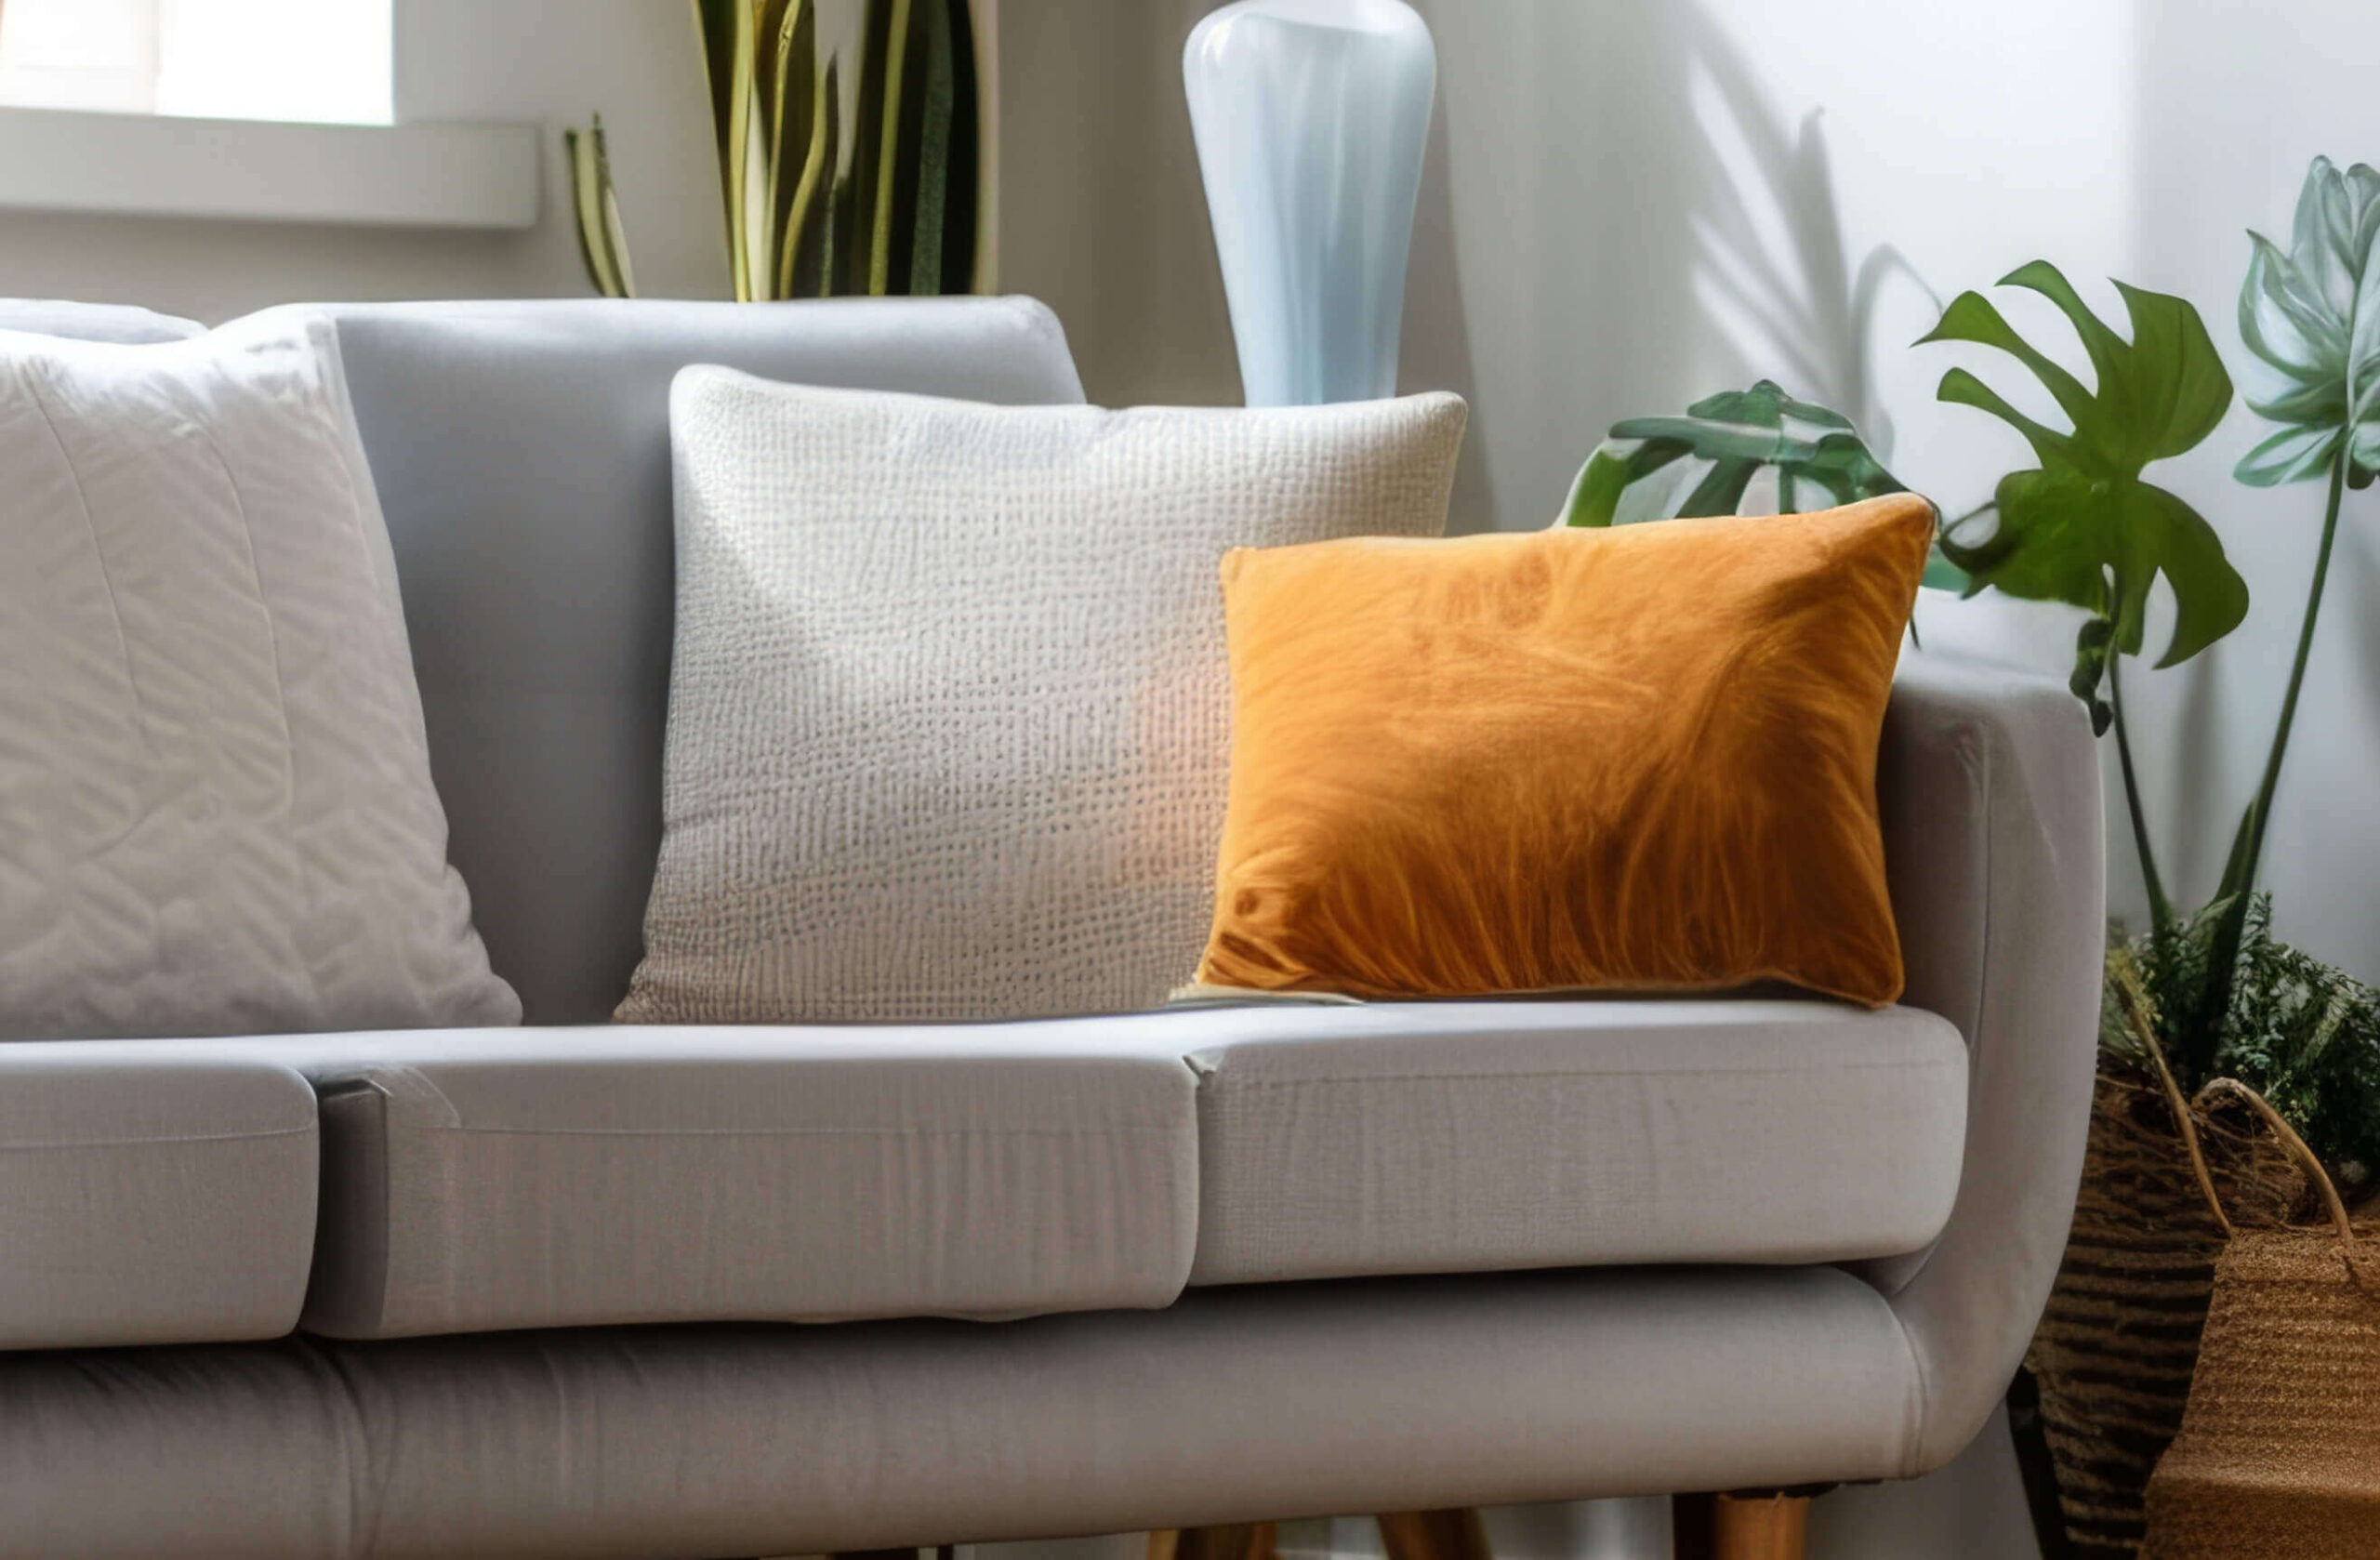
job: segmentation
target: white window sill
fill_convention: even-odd
[[[197,119],[0,107],[0,208],[274,221],[464,229],[526,229],[536,224],[539,205],[539,130],[529,124],[429,122],[379,126]]]

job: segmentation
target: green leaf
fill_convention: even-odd
[[[754,140],[762,126],[755,125],[755,110],[766,115],[759,76],[760,16],[750,0],[694,0],[694,10],[703,47],[711,93],[732,281],[735,298],[747,301],[760,295],[761,280],[754,276],[755,254],[749,207]]]
[[[606,297],[635,297],[634,279],[610,171],[604,133],[599,113],[585,135],[572,128],[564,131],[565,156],[570,169],[575,234],[582,262],[596,291]]]
[[[1665,502],[1633,505],[1638,519],[1733,514],[1760,469],[1776,469],[1780,507],[1792,513],[1801,497],[1821,496],[1834,505],[1906,490],[1871,454],[1849,419],[1828,408],[1792,398],[1773,381],[1762,380],[1746,390],[1719,393],[1694,403],[1685,415],[1630,418],[1615,424],[1576,478],[1559,522],[1572,527],[1620,524],[1624,500],[1655,496],[1650,484],[1673,479],[1673,465],[1689,459],[1708,465],[1699,479]]]
[[[878,199],[881,182],[892,177],[882,165],[886,151],[883,128],[888,116],[898,126],[897,95],[887,94],[887,59],[892,45],[892,7],[896,0],[865,0],[851,164],[838,175],[836,231],[840,248],[833,291],[837,296],[871,293]]]
[[[723,211],[733,247],[733,234],[738,223],[737,209],[728,184],[729,170],[737,160],[730,152],[741,144],[734,139],[735,106],[742,96],[736,73],[737,35],[740,15],[748,26],[748,0],[693,0],[693,10],[702,48],[714,125],[717,155],[721,170]]]
[[[762,73],[768,88],[765,148],[769,226],[762,250],[765,259],[760,295],[774,299],[793,297],[793,271],[800,242],[800,222],[807,214],[799,210],[803,178],[812,175],[812,153],[819,138],[814,8],[809,0],[767,0],[762,14]]]
[[[834,294],[841,189],[836,180],[840,155],[841,104],[839,59],[827,59],[815,104],[818,120],[801,185],[797,193],[795,228],[799,247],[796,251],[791,297],[830,297]]]
[[[2316,157],[2301,188],[2288,251],[2251,231],[2251,256],[2239,303],[2240,334],[2258,365],[2247,402],[2259,416],[2284,426],[2241,461],[2234,475],[2244,484],[2268,486],[2324,476],[2341,452],[2349,456],[2349,485],[2366,487],[2380,469],[2380,264],[2374,264],[2374,245],[2380,242],[2380,172],[2360,163],[2343,173],[2325,157]]]
[[[870,296],[886,296],[892,291],[893,235],[896,218],[895,192],[899,178],[901,154],[900,129],[908,81],[911,0],[889,0],[891,9],[882,88],[881,117],[878,148],[867,289]]]
[[[941,293],[944,263],[944,221],[946,211],[955,99],[953,35],[948,0],[924,0],[923,18],[927,51],[917,157],[918,167],[907,291],[911,296],[931,296]]]
[[[1997,528],[1980,540],[1945,534],[1939,550],[1976,582],[2020,598],[2068,602],[2107,621],[2078,643],[2074,686],[2097,717],[2109,653],[2141,654],[2149,595],[2161,575],[2175,597],[2175,628],[2159,666],[2183,662],[2236,628],[2247,610],[2248,591],[2210,525],[2180,498],[2141,478],[2147,465],[2193,448],[2218,425],[2231,400],[2232,385],[2200,316],[2185,299],[2116,284],[2133,327],[2128,340],[2097,318],[2055,267],[2036,260],[2003,280],[2047,297],[2073,326],[2092,364],[2095,383],[2089,388],[2017,334],[1990,302],[1971,291],[1955,299],[1925,341],[1967,341],[2006,352],[2040,379],[2072,426],[2063,432],[2022,414],[1976,375],[1958,367],[1944,374],[1937,399],[1984,411],[2012,427],[2030,444],[2039,467],[2005,476],[1996,490]]]
[[[2106,617],[2087,618],[2078,631],[2076,668],[2069,681],[2071,693],[2088,707],[2095,734],[2104,736],[2113,722],[2115,713],[2110,703],[2100,697],[2099,691],[2107,674],[2109,657],[2112,650],[2113,626]]]

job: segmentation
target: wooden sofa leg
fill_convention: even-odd
[[[1376,1514],[1386,1560],[1492,1560],[1480,1513],[1474,1507],[1431,1511]]]
[[[1146,1560],[1276,1560],[1276,1524],[1259,1523],[1179,1529],[1151,1530],[1147,1539]]]
[[[1791,1493],[1765,1495],[1719,1495],[1712,1508],[1712,1560],[1805,1560],[1809,1496]]]

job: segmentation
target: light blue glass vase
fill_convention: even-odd
[[[1381,399],[1395,394],[1407,263],[1435,86],[1435,56],[1426,24],[1403,0],[1238,0],[1204,18],[1184,52],[1185,87],[1229,303],[1247,403],[1254,407]]]

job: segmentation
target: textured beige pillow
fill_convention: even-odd
[[[716,367],[681,373],[671,396],[677,473],[678,609],[665,784],[665,835],[646,920],[646,955],[617,1017],[645,1023],[998,1019],[1148,1008],[1191,976],[1208,932],[1229,756],[1229,694],[1219,566],[1225,551],[1356,535],[1432,535],[1442,530],[1466,411],[1450,394],[1321,408],[1255,410],[1018,408],[777,385]]]

